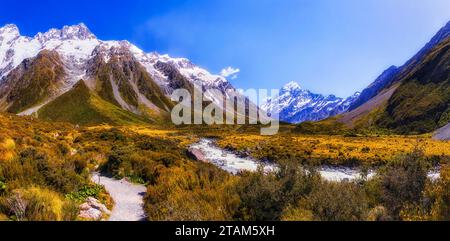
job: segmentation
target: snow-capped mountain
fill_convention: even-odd
[[[12,100],[11,93],[14,86],[14,79],[23,79],[30,66],[43,51],[52,51],[40,57],[46,59],[47,55],[52,55],[51,59],[55,60],[51,68],[61,65],[63,69],[62,80],[55,80],[56,84],[52,86],[51,94],[42,99],[37,100],[19,113],[26,114],[31,114],[37,111],[43,106],[70,90],[82,79],[91,90],[98,88],[99,68],[104,65],[109,65],[108,69],[114,69],[114,65],[121,72],[125,69],[129,72],[135,70],[130,68],[144,68],[146,73],[160,88],[165,95],[170,95],[175,87],[181,87],[188,85],[202,86],[205,90],[211,88],[219,89],[225,94],[233,94],[237,93],[228,81],[220,75],[215,75],[200,67],[195,65],[186,58],[173,58],[168,55],[163,55],[155,52],[147,53],[127,41],[106,41],[100,40],[83,24],[71,26],[65,26],[61,29],[51,29],[44,33],[39,33],[32,37],[22,36],[17,26],[10,24],[0,28],[0,94],[0,108],[6,111],[11,104],[8,100]],[[143,87],[135,78],[125,71],[122,77],[127,78],[129,83],[124,86],[124,81],[119,81],[110,73],[114,80],[110,80],[114,96],[110,102],[119,103],[122,108],[138,114],[138,108],[142,103],[150,108],[152,95],[142,92],[149,91],[149,87]],[[131,92],[131,98],[139,100],[132,106],[126,102]],[[218,103],[218,97],[210,96],[211,101]],[[180,86],[176,83],[185,83]],[[127,93],[121,92],[122,88]],[[54,52],[59,56],[53,56]],[[23,84],[28,81],[22,80]]]
[[[45,33],[39,33],[33,38],[20,35],[19,29],[14,25],[10,24],[0,28],[0,78],[5,77],[9,72],[20,64],[25,59],[37,56],[37,54],[43,50],[54,50],[62,56],[69,70],[82,69],[82,65],[90,58],[93,50],[97,46],[101,43],[87,28],[84,24],[72,26],[65,26],[62,30],[52,29]],[[81,75],[82,73],[71,73],[69,75],[71,78],[75,74]]]
[[[351,104],[359,97],[360,93],[356,93],[352,96],[347,98],[340,98],[333,95],[326,96],[319,94],[312,93],[308,90],[301,88],[299,84],[295,82],[290,82],[281,89],[279,95],[273,98],[268,98],[260,108],[271,114],[278,113],[280,120],[291,123],[299,123],[307,121],[317,121],[325,119],[329,117],[337,115],[347,111]]]

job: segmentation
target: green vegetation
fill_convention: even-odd
[[[416,150],[414,152],[397,161],[394,165],[388,165],[385,169],[380,178],[380,184],[382,193],[381,198],[388,210],[397,217],[404,206],[405,203],[417,205],[422,201],[422,194],[425,188],[427,177],[427,173],[428,167],[423,155],[420,151]]]
[[[410,133],[426,133],[437,129],[448,123],[447,115],[445,114],[449,111],[450,95],[450,78],[446,81],[439,83],[427,83],[423,84],[416,80],[411,81],[404,84],[399,87],[390,100],[386,110],[377,122],[381,126],[393,129],[396,132],[405,134]]]
[[[162,171],[155,183],[149,185],[145,201],[145,209],[150,220],[179,221],[232,220],[232,214],[239,202],[239,197],[234,191],[235,181],[236,177],[231,176],[223,171],[218,170],[215,166],[200,163],[193,164],[180,167],[176,167]]]
[[[105,191],[103,186],[97,185],[86,185],[78,189],[78,191],[69,193],[65,197],[78,203],[82,203],[83,202],[89,197],[99,198],[101,193]]]
[[[48,126],[28,120],[24,120],[10,116],[6,118],[2,116],[0,143],[4,143],[0,147],[0,178],[2,185],[0,193],[0,212],[14,220],[72,220],[76,218],[77,206],[69,200],[65,200],[62,194],[72,192],[89,183],[88,174],[84,169],[80,167],[77,161],[71,157],[68,151],[66,140],[57,141],[48,134]],[[62,125],[59,131],[66,132],[66,127]],[[35,124],[34,128],[29,126],[30,122]],[[8,128],[12,124],[15,128]],[[53,131],[57,130],[52,126]]]
[[[186,129],[159,129],[155,127],[136,126],[76,128],[68,124],[47,123],[30,118],[0,115],[0,218],[11,220],[76,220],[80,202],[92,195],[111,208],[112,202],[103,188],[92,183],[89,179],[89,173],[97,167],[106,174],[119,178],[125,178],[148,186],[144,207],[149,220],[318,220],[322,221],[337,220],[449,220],[449,169],[447,156],[431,157],[426,153],[442,149],[434,142],[424,140],[426,152],[405,148],[404,155],[389,157],[379,157],[385,165],[374,179],[367,180],[363,179],[353,183],[332,183],[322,180],[315,170],[315,163],[306,161],[302,166],[298,159],[294,145],[305,142],[316,147],[316,151],[302,154],[314,159],[314,154],[331,150],[336,156],[329,159],[338,158],[340,149],[350,147],[342,144],[357,141],[361,137],[334,137],[301,136],[284,133],[276,140],[283,141],[270,150],[279,165],[279,171],[275,173],[256,172],[231,175],[210,164],[191,160],[186,154],[187,145],[198,140],[198,134]],[[370,139],[360,139],[368,146],[359,146],[352,151],[364,158],[377,154],[384,146],[370,145]],[[443,167],[441,179],[434,183],[426,178],[427,169],[439,161]],[[265,137],[240,134],[251,139],[233,140],[233,144],[266,143],[268,148],[272,145]],[[398,141],[397,146],[404,146],[410,139],[377,139],[372,142]],[[205,129],[202,135],[223,137],[224,129],[208,133]],[[229,129],[226,136],[231,138],[236,131]],[[284,154],[286,148],[292,150],[288,156]],[[269,150],[262,146],[255,150]],[[445,141],[439,144],[448,145]]]
[[[139,140],[140,138],[136,136],[136,142],[132,142],[131,140],[124,140],[123,142],[128,144],[115,145],[111,150],[110,154],[107,161],[101,168],[103,172],[111,175],[119,179],[126,177],[143,182],[154,182],[158,176],[161,169],[179,165],[183,158],[186,159],[182,149],[177,149],[177,144],[174,142],[166,140],[162,140],[154,138],[146,140]]]
[[[400,85],[388,101],[385,108],[382,112],[378,114],[374,122],[375,125],[383,128],[387,128],[401,134],[419,134],[431,132],[447,124],[449,120],[450,86],[450,73],[449,69],[450,61],[450,38],[448,38],[433,49],[409,72],[400,81]]]
[[[82,201],[83,195],[90,194],[98,196],[100,201],[110,202],[104,190],[94,193],[85,187],[92,187],[89,176],[89,170],[93,165],[85,155],[75,153],[73,141],[75,132],[73,126],[61,124],[53,124],[37,121],[30,118],[26,118],[9,115],[0,115],[1,122],[0,127],[1,132],[0,137],[0,212],[3,219],[38,221],[65,220],[76,220],[78,215],[78,202]]]
[[[103,157],[96,162],[100,164],[100,170],[104,173],[119,178],[127,178],[132,181],[148,184],[148,189],[145,201],[145,208],[150,220],[231,220],[230,211],[238,197],[232,190],[236,178],[209,164],[194,162],[186,157],[186,146],[194,140],[189,134],[166,131],[159,131],[141,128],[137,129],[119,128],[100,128],[81,131],[75,142],[83,146],[81,149],[85,151],[87,156],[104,153]]]
[[[40,119],[51,121],[69,122],[74,124],[85,125],[96,125],[105,123],[122,125],[137,124],[147,124],[145,119],[130,112],[124,110],[102,99],[94,93],[85,85],[84,81],[80,80],[71,90],[43,107],[37,112]]]
[[[291,165],[291,167],[282,165],[282,170],[275,174],[266,174],[261,171],[257,173],[248,173],[241,177],[237,188],[240,198],[240,203],[233,216],[240,220],[302,220],[307,221],[315,220],[319,221],[354,220],[449,220],[449,212],[448,183],[447,169],[443,173],[442,179],[437,182],[431,182],[426,179],[426,171],[423,160],[423,155],[420,151],[416,151],[400,158],[384,170],[381,174],[369,181],[364,180],[354,183],[332,183],[321,180],[313,170],[308,174],[303,170]]]
[[[312,174],[308,174],[296,164],[292,162],[286,162],[281,165],[279,173],[271,174],[265,174],[262,169],[257,173],[247,173],[241,177],[239,183],[235,185],[241,201],[233,216],[239,220],[256,220],[260,221],[267,220],[280,220],[286,207],[290,207],[311,192],[315,184],[321,181],[317,175]]]
[[[0,114],[0,199],[0,218],[11,220],[77,220],[78,205],[88,197],[95,197],[110,208],[113,204],[105,190],[89,181],[89,173],[97,168],[105,174],[147,185],[144,207],[149,220],[318,220],[322,221],[341,220],[449,220],[449,201],[448,142],[433,141],[427,137],[373,136],[348,135],[344,136],[298,135],[294,126],[283,126],[279,136],[269,138],[252,134],[253,129],[230,126],[226,128],[162,128],[157,126],[143,125],[76,127],[68,124],[44,122],[27,117]],[[219,137],[219,145],[249,155],[276,162],[280,168],[277,173],[243,173],[235,177],[210,164],[191,160],[186,154],[188,145],[198,140],[198,136]],[[377,176],[369,180],[360,180],[354,183],[332,183],[322,180],[315,170],[316,165],[323,163],[332,164],[359,164],[381,166]],[[103,101],[100,97],[95,97],[81,81],[72,91],[60,97],[82,101],[74,104],[73,108],[79,108],[93,99]],[[443,166],[442,177],[439,181],[431,182],[425,177],[429,168],[438,162]],[[415,150],[415,146],[421,146],[424,152]]]

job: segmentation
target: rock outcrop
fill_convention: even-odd
[[[88,198],[87,198],[85,203],[84,203],[79,206],[80,209],[79,218],[89,220],[101,220],[103,217],[111,215],[111,213],[104,204],[101,204],[97,199],[90,197]]]

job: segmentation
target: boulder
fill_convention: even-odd
[[[87,202],[91,207],[99,210],[108,215],[110,214],[110,212],[104,204],[100,203],[97,199],[90,197],[88,199],[87,197]]]
[[[100,210],[92,208],[89,208],[85,210],[80,210],[79,218],[85,219],[88,220],[101,220],[103,214]]]
[[[205,156],[201,150],[199,149],[193,148],[189,148],[188,151],[188,156],[198,161],[207,162],[207,160]]]
[[[87,198],[85,203],[81,204],[79,207],[80,210],[79,217],[83,219],[92,220],[100,220],[104,215],[110,215],[111,213],[104,204],[101,204],[97,199],[90,197],[88,198]]]

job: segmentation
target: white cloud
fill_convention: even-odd
[[[220,73],[221,76],[226,78],[229,77],[232,79],[236,79],[237,78],[237,74],[241,71],[240,70],[239,68],[227,67],[223,69],[222,69]]]

